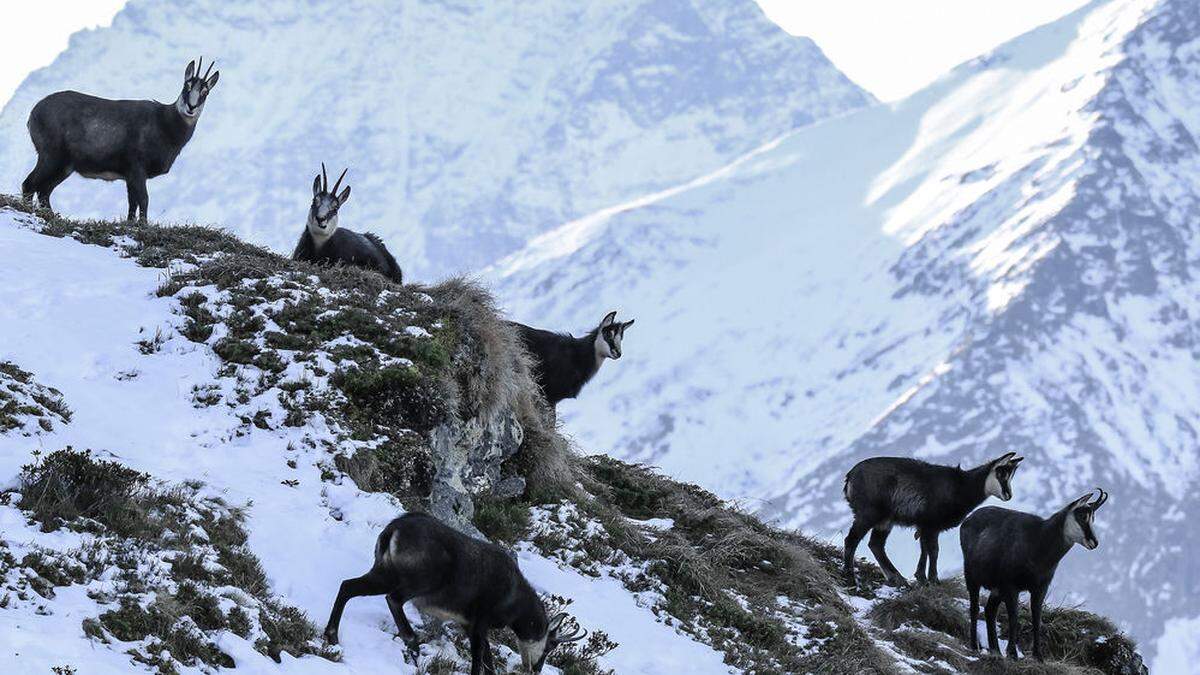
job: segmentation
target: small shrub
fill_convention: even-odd
[[[111,526],[127,522],[131,512],[138,509],[135,498],[146,487],[149,477],[145,474],[125,467],[115,462],[95,459],[89,451],[77,451],[69,447],[52,453],[39,462],[22,467],[20,478],[21,496],[18,506],[29,513],[32,519],[40,523],[43,531],[54,531],[63,523],[81,517],[90,518]]]

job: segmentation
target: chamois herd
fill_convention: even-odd
[[[1000,652],[995,622],[1000,603],[1005,603],[1009,620],[1008,657],[1017,658],[1018,593],[1030,592],[1034,657],[1042,659],[1040,628],[1042,605],[1059,561],[1076,542],[1095,550],[1094,513],[1107,501],[1107,492],[1083,495],[1046,518],[997,507],[976,508],[991,495],[1005,501],[1012,499],[1011,481],[1022,458],[1011,452],[969,470],[900,457],[876,457],[859,462],[846,474],[843,492],[854,518],[844,542],[843,574],[847,586],[855,587],[855,551],[869,531],[869,547],[890,585],[908,585],[887,555],[884,545],[893,526],[914,527],[921,551],[915,577],[919,583],[938,584],[938,538],[943,531],[958,526],[969,598],[970,646],[978,650],[979,589],[990,590],[984,612],[989,651]],[[554,647],[582,639],[587,634],[563,613],[551,616],[506,549],[458,532],[426,514],[410,513],[391,521],[377,538],[371,570],[341,584],[324,633],[328,642],[336,645],[343,608],[354,597],[384,595],[406,649],[406,659],[417,660],[419,641],[401,608],[410,601],[424,614],[462,624],[471,644],[471,673],[495,672],[487,632],[508,627],[515,633],[524,667],[537,674]],[[37,155],[36,165],[22,184],[22,197],[50,210],[52,191],[72,173],[104,180],[124,180],[128,195],[128,219],[146,223],[148,212],[147,180],[166,173],[190,138],[219,75],[200,61],[187,63],[182,90],[172,105],[153,101],[109,100],[68,90],[49,95],[34,105],[27,124]],[[595,328],[581,338],[510,322],[532,358],[534,378],[551,409],[562,400],[576,397],[606,359],[620,359],[623,336],[634,320],[622,322],[610,311]],[[351,187],[342,188],[345,169],[331,188],[324,164],[312,184],[313,196],[306,223],[292,258],[319,264],[356,266],[375,271],[397,284],[404,283],[401,269],[379,236],[338,228],[338,211],[350,197]]]

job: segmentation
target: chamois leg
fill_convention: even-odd
[[[998,654],[1000,650],[999,645],[999,641],[996,624],[996,620],[1001,599],[998,592],[994,591],[989,593],[989,595],[984,611],[988,643],[988,648],[991,653]]]
[[[885,544],[892,527],[879,525],[872,530],[869,542],[869,546],[879,565],[884,572],[889,584],[900,587],[906,586],[907,582],[886,554]]]
[[[1033,654],[1036,660],[1043,661],[1044,657],[1042,650],[1041,637],[1041,622],[1043,606],[1047,588],[1041,588],[1032,590],[1030,599],[1031,609],[1031,616],[1033,635]]]
[[[128,206],[128,221],[133,222],[140,209],[140,217],[138,222],[146,224],[148,215],[148,194],[145,176],[137,173],[131,173],[126,179]]]
[[[478,623],[469,627],[469,639],[472,658],[471,675],[482,675],[485,671],[490,674],[494,673],[494,666],[491,662],[490,646],[487,637],[487,627]]]
[[[400,591],[392,591],[386,597],[387,603],[397,627],[400,636],[406,645],[406,660],[411,658],[412,664],[416,665],[419,654],[420,643],[415,632],[403,611],[403,606],[407,599]]]
[[[73,171],[72,167],[64,162],[48,166],[44,179],[36,189],[38,199],[42,207],[48,210],[53,211],[50,200],[52,192],[64,181],[70,176]]]
[[[870,528],[866,522],[856,516],[844,541],[844,563],[843,574],[846,584],[852,587],[856,585],[854,562],[855,554],[857,547]]]
[[[1008,643],[1006,651],[1007,656],[1013,660],[1018,660],[1019,622],[1019,595],[1017,591],[1013,590],[1007,590],[1004,594],[1003,600],[1006,606],[1008,617]]]
[[[27,202],[32,201],[35,192],[39,190],[40,185],[44,182],[48,168],[49,162],[45,157],[45,155],[39,154],[36,165],[31,171],[22,183],[21,189],[22,193],[22,199]]]
[[[338,631],[345,604],[352,598],[363,596],[383,595],[391,591],[394,585],[390,582],[386,574],[374,568],[365,575],[343,581],[341,585],[324,632],[325,637],[329,644],[334,645],[338,644]]]
[[[967,580],[967,586],[969,597],[969,644],[973,652],[978,652],[979,648],[979,643],[977,631],[977,625],[979,617],[979,601],[980,587]]]
[[[926,570],[928,583],[935,584],[939,582],[939,577],[937,569],[937,563],[939,552],[939,533],[935,532],[923,531],[921,534],[921,543],[923,555],[927,555],[927,565]]]
[[[914,573],[914,577],[918,584],[925,584],[927,580],[926,568],[928,557],[928,553],[926,545],[926,540],[921,530],[917,530],[916,536],[920,544],[920,554],[917,567]]]

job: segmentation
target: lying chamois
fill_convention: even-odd
[[[595,375],[606,358],[620,359],[624,331],[636,321],[616,322],[614,311],[607,314],[597,327],[582,337],[576,338],[570,335],[533,328],[516,322],[511,322],[517,329],[526,349],[534,359],[534,376],[548,403],[553,407],[563,399],[575,398],[587,382]]]
[[[1099,496],[1091,503],[1091,492],[1075,500],[1048,518],[997,507],[986,507],[973,512],[962,524],[960,535],[964,564],[964,576],[969,595],[970,645],[976,652],[979,648],[977,630],[980,587],[990,590],[985,612],[989,651],[999,653],[996,618],[1000,602],[1004,601],[1008,613],[1009,627],[1008,657],[1016,660],[1019,629],[1018,609],[1019,593],[1029,591],[1033,636],[1033,654],[1039,661],[1043,659],[1041,640],[1041,618],[1044,601],[1059,562],[1076,542],[1093,551],[1100,544],[1092,528],[1095,511],[1108,499],[1107,493],[1098,488]]]
[[[321,174],[316,176],[313,183],[313,199],[305,229],[292,255],[293,259],[328,265],[340,263],[356,266],[376,271],[397,283],[403,283],[401,268],[378,236],[372,233],[359,233],[338,227],[338,209],[349,199],[351,189],[348,185],[339,196],[337,192],[348,169],[343,171],[330,191],[325,166],[322,162]]]
[[[933,464],[910,458],[880,457],[864,460],[853,467],[846,476],[843,493],[855,517],[845,540],[844,559],[844,575],[849,586],[855,585],[854,556],[856,548],[867,531],[871,531],[870,548],[890,584],[902,587],[906,582],[886,554],[885,543],[893,525],[914,526],[921,543],[921,554],[916,572],[917,581],[937,583],[938,537],[942,531],[952,528],[990,495],[1008,501],[1012,496],[1010,481],[1022,458],[1011,452],[970,470]]]
[[[122,180],[127,184],[128,220],[146,222],[148,211],[147,180],[168,173],[183,147],[191,138],[207,97],[219,78],[220,72],[211,73],[212,62],[203,77],[197,76],[202,63],[188,62],[182,92],[173,104],[144,100],[109,100],[71,91],[62,91],[45,97],[32,108],[27,124],[38,157],[36,165],[22,184],[23,199],[30,201],[35,193],[44,208],[51,209],[50,197],[55,188],[75,171],[84,177],[111,181]]]
[[[506,550],[460,533],[426,514],[410,513],[393,520],[377,538],[372,569],[363,576],[343,581],[324,633],[329,644],[337,644],[339,624],[346,602],[353,597],[384,595],[406,649],[406,657],[416,663],[420,644],[402,608],[410,600],[422,613],[461,624],[468,634],[472,656],[471,675],[480,675],[484,666],[490,674],[496,672],[487,635],[489,630],[511,628],[516,635],[524,667],[534,673],[540,672],[548,654],[559,645],[580,640],[588,634],[573,624],[567,633],[562,630],[567,615],[560,613],[549,619],[542,603]]]

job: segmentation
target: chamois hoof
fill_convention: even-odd
[[[327,643],[332,646],[338,645],[338,635],[337,631],[333,629],[327,628],[324,632],[324,638]]]

